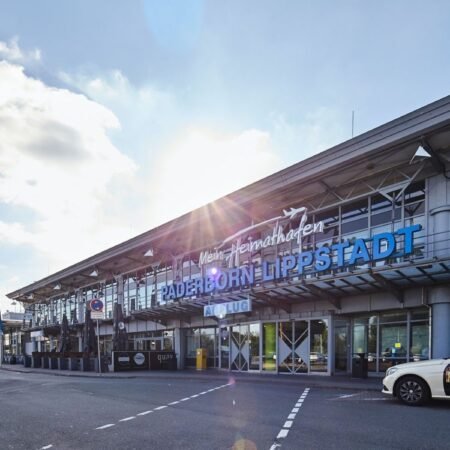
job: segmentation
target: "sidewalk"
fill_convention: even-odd
[[[382,380],[378,377],[370,377],[366,379],[351,378],[349,375],[336,375],[332,376],[312,375],[298,375],[296,376],[284,374],[239,373],[209,369],[205,371],[186,370],[176,371],[143,371],[111,372],[100,374],[93,372],[85,372],[61,370],[41,369],[25,368],[21,365],[10,365],[4,364],[0,366],[0,370],[22,373],[33,374],[39,374],[70,377],[121,379],[157,379],[174,380],[178,379],[199,381],[197,380],[226,381],[233,379],[238,382],[249,383],[265,383],[270,382],[305,385],[309,387],[369,391],[381,391],[382,387]]]

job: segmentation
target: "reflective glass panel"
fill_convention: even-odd
[[[267,371],[276,371],[276,323],[263,323],[263,341],[262,370]]]
[[[253,323],[255,324],[250,324],[249,329],[249,344],[250,346],[249,351],[250,357],[249,370],[259,370],[260,368],[259,346],[260,338],[260,323]]]
[[[379,370],[382,372],[394,365],[406,362],[407,350],[407,328],[406,324],[384,324],[380,325],[380,365]]]
[[[310,320],[310,353],[309,355],[310,367],[311,372],[327,372],[328,362],[328,324],[326,319],[322,319],[320,320]]]

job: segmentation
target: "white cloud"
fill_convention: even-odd
[[[41,61],[41,53],[40,49],[36,49],[26,52],[25,52],[19,47],[18,42],[19,41],[18,37],[14,37],[8,42],[0,41],[0,58],[13,62],[18,62],[22,63],[30,61]]]
[[[168,118],[172,125],[177,113],[176,100],[172,94],[157,88],[148,83],[138,87],[133,85],[120,70],[112,70],[100,75],[88,75],[84,73],[70,74],[63,72],[59,73],[59,78],[69,86],[73,86],[83,92],[90,98],[110,108],[120,119],[122,123],[126,123],[128,127],[123,130],[126,134],[131,127],[135,131],[140,127],[139,131],[142,136],[150,129],[157,131],[159,126],[163,125],[164,119]]]
[[[143,158],[139,173],[139,179],[135,179],[135,187],[139,193],[139,208],[135,213],[141,228],[137,227],[134,231],[143,231],[229,193],[281,168],[281,162],[274,151],[270,134],[261,130],[249,129],[227,135],[198,125],[190,117],[191,111],[186,111],[174,95],[156,88],[148,83],[138,87],[133,85],[120,71],[114,70],[99,76],[61,73],[59,78],[69,85],[74,86],[96,101],[106,105],[117,113],[123,126],[123,133],[136,150],[149,158]]]
[[[136,170],[134,162],[113,145],[107,133],[113,129],[119,129],[119,122],[115,115],[103,106],[69,90],[53,88],[24,74],[23,67],[3,61],[0,66],[0,202],[29,209],[38,217],[35,221],[23,223],[0,222],[0,237],[13,244],[29,244],[48,257],[54,267],[60,267],[89,255],[126,237],[127,230],[119,218],[112,216],[107,209],[111,189],[126,186]]]

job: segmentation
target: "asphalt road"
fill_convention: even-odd
[[[341,390],[314,387],[308,388],[307,376],[292,383],[277,383],[275,379],[256,383],[234,381],[232,377],[225,383],[212,380],[154,379],[114,379],[59,377],[51,375],[0,372],[0,449],[193,449],[198,450],[231,449],[236,450],[277,449],[375,449],[450,448],[450,402],[434,401],[426,406],[418,408],[407,407],[377,392]]]

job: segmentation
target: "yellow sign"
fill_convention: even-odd
[[[402,344],[397,342],[398,343],[394,343],[396,344],[394,345],[396,349],[398,349],[402,347]]]

